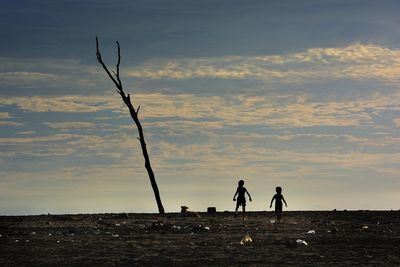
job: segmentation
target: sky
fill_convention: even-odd
[[[233,198],[238,180],[243,179],[253,201],[247,203],[247,211],[267,210],[276,187],[281,185],[289,210],[376,209],[400,209],[400,16],[400,1],[310,0],[306,1],[170,0],[117,1],[89,0],[30,1],[2,0],[0,4],[0,202],[0,215],[57,213],[157,212],[157,207],[146,171],[136,129],[114,86],[95,59],[95,36],[99,36],[101,53],[109,68],[116,68],[116,40],[121,44],[121,80],[134,105],[141,106],[139,114],[164,207],[167,212],[177,212],[183,204],[196,211],[206,211],[207,207],[215,207],[220,211],[235,209]]]

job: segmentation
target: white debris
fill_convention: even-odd
[[[368,226],[366,225],[361,227],[363,228],[361,229],[367,230],[368,228]]]
[[[242,245],[246,244],[244,243],[252,242],[252,238],[247,234],[241,239],[240,244]]]
[[[309,244],[307,242],[301,239],[297,239],[296,242],[298,245],[303,245],[307,246]]]
[[[203,228],[206,229],[204,230],[210,231],[210,227],[207,226]]]
[[[119,234],[112,234],[112,237],[116,238],[119,237]]]
[[[315,234],[316,233],[315,230],[310,230],[306,233],[309,234]]]
[[[121,224],[118,223],[114,225],[117,227],[121,227]]]
[[[57,240],[57,244],[61,243],[61,241],[59,240]]]

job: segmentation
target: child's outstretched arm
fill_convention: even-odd
[[[251,203],[252,199],[250,195],[247,190],[246,188],[246,191],[245,191],[249,197],[249,200]]]
[[[283,196],[282,195],[282,199],[285,204],[286,208],[287,206],[287,204]]]
[[[237,190],[234,195],[233,200],[234,201],[236,201],[236,195],[238,195],[238,190]]]
[[[275,198],[275,196],[273,196],[270,203],[270,208],[272,208],[272,205]]]

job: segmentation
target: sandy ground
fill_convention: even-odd
[[[202,218],[183,218],[176,214],[168,214],[161,216],[154,214],[89,214],[67,215],[15,216],[0,216],[0,266],[163,266],[355,266],[400,266],[400,211],[329,211],[321,212],[310,211],[306,212],[285,212],[281,223],[273,223],[274,214],[270,212],[249,212],[243,222],[240,217],[234,218],[233,213],[223,212],[212,215],[200,214]],[[243,240],[247,234],[251,239]],[[312,229],[316,233],[307,233]]]

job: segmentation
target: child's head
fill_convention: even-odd
[[[282,190],[282,188],[278,186],[279,187],[276,187],[275,191],[276,189],[276,193],[281,194]]]
[[[244,181],[242,180],[241,179],[238,183],[238,186],[241,187],[244,185]]]

